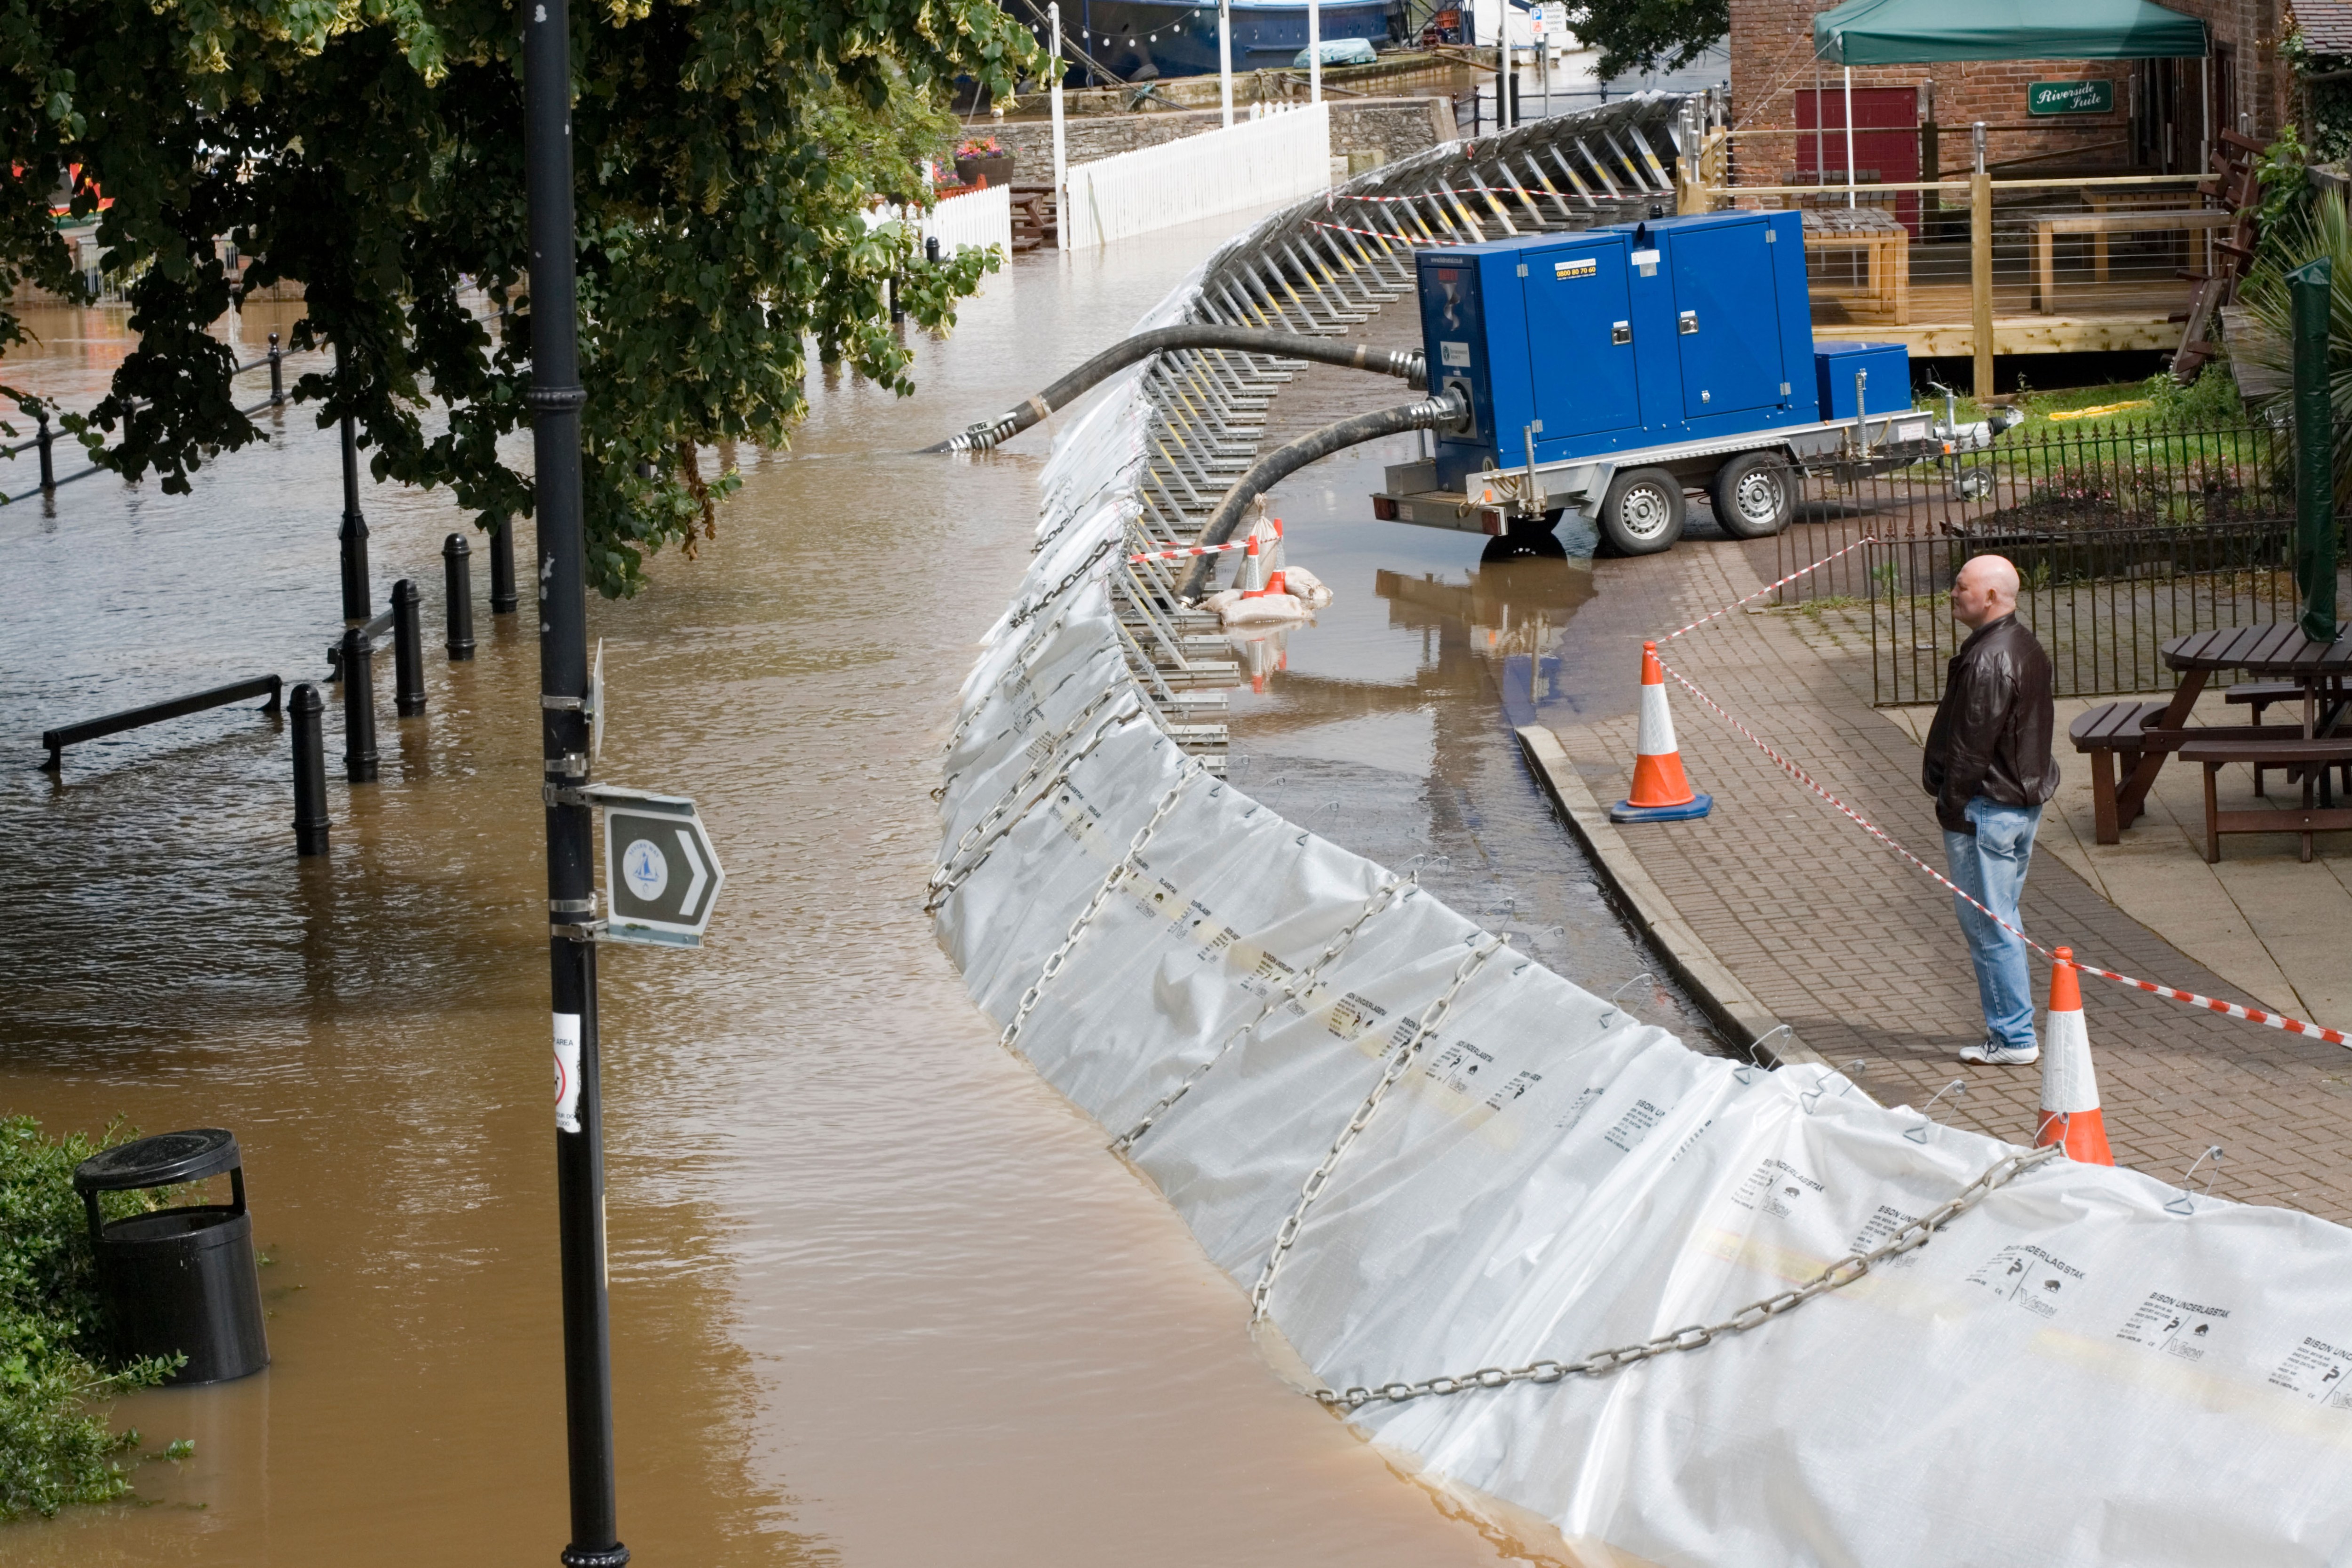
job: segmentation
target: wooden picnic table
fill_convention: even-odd
[[[2040,313],[2054,314],[2054,238],[2060,235],[2087,235],[2093,237],[2095,281],[2102,285],[2109,281],[2109,237],[2117,233],[2213,231],[2231,227],[2237,215],[2221,207],[2163,211],[2137,210],[2053,214],[2032,219],[2036,234],[2036,302]]]
[[[1893,325],[1909,324],[1909,231],[1893,214],[1873,207],[1845,209],[1807,209],[1803,215],[1803,241],[1815,287],[1824,293],[1845,292],[1827,283],[1811,263],[1816,254],[1836,250],[1861,251],[1866,266],[1863,292],[1873,310],[1890,318]]]
[[[2116,796],[2117,827],[2127,827],[2137,819],[2168,756],[2184,745],[2229,738],[2232,730],[2189,726],[2192,708],[2213,673],[2239,669],[2255,677],[2294,681],[2302,689],[2300,734],[2306,740],[2317,736],[2324,718],[2332,717],[2347,701],[2347,677],[2352,675],[2352,623],[2338,622],[2333,643],[2306,641],[2297,622],[2283,622],[2212,629],[2175,637],[2162,645],[2161,656],[2183,679],[2166,709],[2141,731],[2138,760]],[[2352,827],[2352,809],[2336,808],[2321,814],[2329,820],[2315,821],[2309,812],[2281,809],[2279,831],[2305,832]]]

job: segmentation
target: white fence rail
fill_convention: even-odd
[[[1329,105],[1319,104],[1071,167],[1063,221],[1071,245],[1100,245],[1139,234],[1308,195],[1329,185],[1330,156]]]
[[[995,186],[942,199],[921,221],[924,238],[937,238],[943,256],[950,256],[964,247],[997,247],[1009,259],[1013,242],[1009,186]]]

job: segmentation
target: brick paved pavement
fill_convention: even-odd
[[[1683,757],[1696,786],[1717,796],[1709,819],[1625,829],[1645,868],[1738,979],[1832,1062],[1864,1061],[1860,1080],[1884,1101],[1919,1104],[1956,1076],[1969,1090],[1949,1119],[2014,1138],[2034,1126],[2039,1069],[1964,1067],[1954,1054],[1982,1033],[1972,975],[1947,893],[1799,786],[1752,745],[1670,683]],[[2352,1220],[2352,1054],[2086,978],[2085,1000],[2111,1140],[2119,1163],[2176,1176],[2210,1143],[2225,1147],[2222,1194]],[[1941,865],[1940,834],[1917,781],[1918,751],[1779,616],[1733,614],[1668,646],[1667,659],[1837,795],[1932,864]],[[1668,556],[1596,563],[1598,595],[1566,630],[1562,666],[1578,671],[1574,721],[1546,713],[1597,799],[1622,798],[1631,766],[1639,644],[1762,585],[1771,549],[1714,538],[1696,507],[1694,533]],[[2054,856],[2037,855],[2023,905],[2029,931],[2120,972],[2236,1001],[2252,1001],[2111,905]]]

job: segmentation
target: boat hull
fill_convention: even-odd
[[[1070,37],[1089,56],[1128,82],[1216,73],[1220,68],[1216,5],[1160,0],[1063,0],[1062,21]],[[1307,43],[1307,6],[1293,0],[1258,5],[1237,0],[1231,4],[1233,66],[1236,71],[1288,67]],[[1328,0],[1319,6],[1319,35],[1324,41],[1361,38],[1379,46],[1392,39],[1389,0]],[[1045,40],[1043,22],[1024,4],[1008,7]],[[1083,80],[1083,67],[1071,79],[1074,84]]]

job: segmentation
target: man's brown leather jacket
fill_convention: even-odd
[[[1923,787],[1936,797],[1938,822],[1948,831],[1974,832],[1964,813],[1969,800],[1979,794],[2003,805],[2028,807],[2045,804],[2057,791],[2060,772],[2052,752],[2053,723],[2052,668],[2047,655],[2032,632],[2011,615],[1976,629],[1948,663],[1945,690],[1927,740],[1922,773]]]

